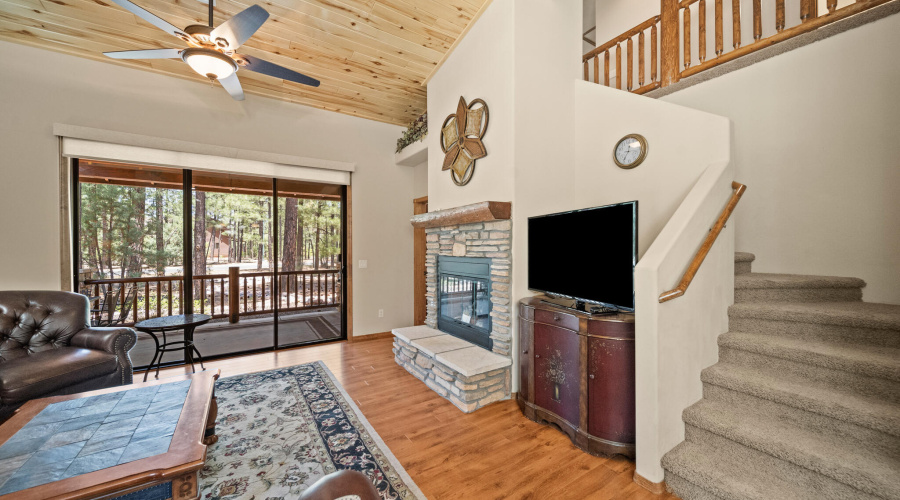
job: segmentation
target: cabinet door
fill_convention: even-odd
[[[534,398],[531,381],[533,370],[533,346],[532,342],[533,334],[533,323],[524,319],[520,318],[519,323],[519,391],[525,401],[534,403]]]
[[[577,428],[579,424],[580,411],[579,404],[580,395],[579,346],[579,336],[572,331],[535,322],[533,331],[534,343],[534,394],[535,404],[558,415]]]
[[[619,443],[635,443],[635,401],[634,340],[619,340],[588,337],[588,433],[599,438]]]

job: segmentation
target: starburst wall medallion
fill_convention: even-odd
[[[448,115],[441,128],[441,147],[445,155],[442,170],[450,170],[452,179],[456,185],[463,186],[469,182],[473,175],[476,160],[487,156],[487,151],[482,140],[488,125],[489,114],[487,104],[481,99],[476,99],[467,105],[464,98],[460,97],[456,113]]]

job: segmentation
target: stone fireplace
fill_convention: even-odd
[[[511,236],[510,203],[484,202],[476,204],[413,216],[412,224],[426,229],[426,318],[424,326],[395,329],[394,351],[396,362],[465,412],[470,412],[492,402],[510,398],[511,385],[511,299],[510,295],[511,259]]]

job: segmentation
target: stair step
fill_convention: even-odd
[[[900,305],[884,304],[851,301],[847,302],[782,303],[747,302],[734,304],[729,309],[729,325],[732,330],[793,337],[808,340],[866,344],[888,347],[900,347]]]
[[[858,301],[862,299],[862,288],[867,284],[859,278],[784,274],[760,273],[742,273],[735,276],[735,303],[750,302],[821,302],[828,301],[835,302]]]
[[[704,384],[715,385],[798,409],[885,433],[895,437],[900,437],[900,405],[859,394],[853,391],[825,387],[807,381],[784,379],[780,373],[773,373],[763,367],[757,369],[720,362],[701,371],[701,379]]]
[[[742,252],[735,252],[735,275],[740,274],[751,273],[752,263],[755,259],[755,255],[750,253]]]
[[[900,469],[900,451],[896,450],[892,453],[884,453],[849,442],[846,436],[825,432],[818,428],[801,426],[794,422],[757,410],[752,411],[740,410],[721,402],[702,400],[684,411],[684,422],[738,443],[826,476],[870,494],[886,498],[900,498],[900,483],[897,479],[897,473]]]
[[[798,339],[764,334],[739,332],[729,332],[718,337],[719,361],[740,366],[764,368],[773,373],[780,373],[782,377],[793,376],[823,385],[853,390],[862,394],[886,399],[895,403],[900,403],[900,349],[894,348],[831,342],[810,342]]]
[[[685,500],[716,498],[728,500],[770,500],[779,499],[804,500],[823,499],[832,500],[858,498],[872,499],[873,497],[821,475],[804,469],[733,443],[718,442],[714,445],[693,441],[691,436],[666,454],[661,461],[666,473],[666,481],[676,494]],[[677,487],[679,480],[687,481],[697,488],[681,492]],[[697,489],[702,489],[709,494],[698,494]]]

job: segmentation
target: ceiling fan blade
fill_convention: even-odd
[[[320,83],[318,80],[273,63],[250,56],[235,54],[235,60],[241,68],[250,70],[255,72],[282,79],[314,87],[318,87]]]
[[[244,43],[265,23],[269,16],[269,12],[257,5],[253,5],[232,17],[213,30],[210,34],[210,39],[221,48],[227,50],[235,50]]]
[[[127,0],[112,0],[113,2],[149,23],[168,33],[180,38],[184,37],[183,31],[174,26],[155,15],[131,2]]]
[[[236,73],[232,73],[231,75],[223,79],[218,79],[224,89],[236,100],[243,101],[245,97],[239,80]]]
[[[181,49],[151,49],[147,50],[116,51],[112,52],[103,52],[106,56],[117,59],[170,59],[179,58],[182,51]]]

